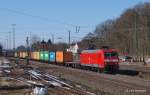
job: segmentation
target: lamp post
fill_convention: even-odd
[[[68,34],[69,32],[68,41],[68,48],[70,48],[70,40],[71,38],[70,33],[71,31],[69,29]]]
[[[26,38],[26,42],[27,48],[26,46],[27,50],[27,54],[26,61],[27,62],[26,65],[29,65],[29,38],[28,37]]]
[[[15,28],[16,24],[12,24],[12,28],[13,36],[13,49],[15,52]]]

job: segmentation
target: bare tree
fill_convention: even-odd
[[[139,58],[150,55],[150,43],[149,45],[150,37],[150,3],[139,3],[139,4],[135,6],[132,8],[127,9],[125,12],[116,19],[112,20],[107,20],[104,22],[98,25],[95,30],[84,37],[80,44],[83,47],[87,47],[90,41],[98,47],[96,48],[98,48],[104,45],[105,46],[110,46],[115,48],[122,54],[126,53],[127,54],[134,56],[138,56]],[[88,41],[87,39],[88,37]]]
[[[2,54],[3,46],[0,44],[0,57]]]
[[[32,51],[39,50],[40,50],[40,37],[36,36],[38,35],[33,35],[30,40],[31,48]]]
[[[30,40],[31,45],[40,41],[40,37],[36,35],[33,35],[31,38],[31,42]]]

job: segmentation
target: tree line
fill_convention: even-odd
[[[131,8],[127,9],[124,13],[117,18],[112,20],[108,20],[104,22],[99,24],[94,31],[87,34],[80,43],[81,43],[81,47],[84,48],[88,47],[90,45],[94,46],[97,48],[99,48],[103,46],[109,46],[118,50],[120,54],[126,54],[137,57],[141,57],[150,55],[150,43],[149,45],[150,37],[150,3],[141,3]]]
[[[55,43],[52,42],[51,39],[46,40],[48,41],[44,40],[41,40],[40,37],[39,37],[36,35],[32,35],[32,36],[29,42],[30,42],[29,46],[25,45],[27,46],[22,45],[18,47],[17,47],[16,51],[28,51],[26,50],[35,51],[51,51],[62,50],[66,50],[68,48],[68,44],[63,42]]]

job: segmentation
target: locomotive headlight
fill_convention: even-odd
[[[106,58],[105,62],[111,62],[111,60],[107,59]]]
[[[106,59],[105,62],[118,62],[118,59]]]
[[[118,62],[120,60],[116,59],[113,59],[112,62]]]

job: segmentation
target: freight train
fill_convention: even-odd
[[[15,57],[21,58],[25,58],[29,55],[30,60],[41,61],[47,62],[48,63],[61,65],[74,67],[75,68],[93,69],[99,71],[108,71],[114,73],[116,73],[118,71],[119,67],[119,60],[117,51],[114,49],[97,49],[95,50],[84,50],[77,54],[73,54],[72,52],[60,51],[37,51],[26,53],[28,52],[15,52]]]

